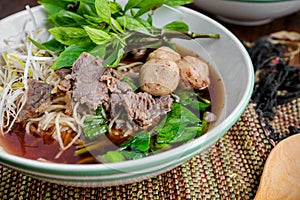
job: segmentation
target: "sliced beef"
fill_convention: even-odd
[[[119,80],[123,77],[117,72],[118,71],[108,68],[103,74],[103,75],[100,79],[100,81],[106,83],[106,85],[108,89],[111,93],[125,93],[129,91],[132,91],[132,88],[126,83]]]
[[[128,92],[123,97],[123,99],[124,105],[128,114],[129,118],[130,119],[134,121],[141,126],[147,126],[152,124],[152,120],[158,117],[162,114],[165,114],[165,112],[170,110],[172,103],[172,99],[170,95],[158,98],[157,99],[153,98],[150,94],[142,92],[138,93]]]
[[[74,103],[72,100],[72,91],[67,91],[64,97],[66,103],[66,107],[65,114],[71,116],[72,116],[73,113]]]
[[[67,68],[63,68],[61,69],[55,70],[55,72],[61,80],[64,79],[67,75],[71,74],[72,70],[72,69]]]
[[[90,109],[96,110],[99,105],[104,101],[106,101],[109,99],[107,87],[105,83],[99,81],[106,69],[102,66],[103,60],[93,56],[87,53],[82,53],[73,65],[72,72],[72,77],[74,80],[73,100],[82,104],[86,104]]]
[[[28,91],[27,96],[27,100],[24,106],[20,112],[18,117],[17,122],[21,122],[30,118],[36,117],[40,115],[47,107],[47,106],[51,105],[51,91],[54,87],[51,85],[35,80],[30,80],[29,83]]]
[[[63,69],[56,70],[55,72],[60,79],[60,81],[56,89],[55,87],[55,91],[64,93],[71,90],[73,81],[73,79],[71,75],[72,71],[72,69],[67,69],[63,68]]]
[[[127,112],[122,114],[123,118],[125,113],[128,119],[136,123],[141,126],[146,126],[151,124],[153,119],[154,119],[170,110],[173,101],[170,95],[163,96],[155,98],[152,95],[145,92],[135,93],[132,89],[129,84],[121,81],[123,75],[112,69],[102,67],[102,60],[87,53],[83,53],[73,65],[72,74],[72,78],[74,82],[73,91],[72,90],[73,101],[83,104],[94,110],[101,104],[105,107],[104,108],[111,119],[115,118],[119,112]]]
[[[120,106],[122,105],[122,94],[111,93],[109,101],[106,102],[105,101],[103,105],[105,110],[109,113],[110,118],[115,118],[120,110]]]
[[[167,96],[163,96],[156,98],[155,99],[157,105],[158,103],[160,110],[161,114],[165,114],[170,111],[173,103],[173,100],[170,95],[165,95]]]
[[[105,110],[109,111],[110,118],[114,118],[121,112],[126,112],[129,120],[134,122],[141,126],[147,126],[151,124],[153,119],[154,119],[170,110],[173,101],[170,95],[155,98],[151,95],[145,92],[134,93],[131,87],[126,83],[121,81],[114,76],[113,69],[108,69],[103,75],[100,80],[106,83],[110,96],[109,100],[103,103]],[[125,113],[121,113],[122,116]]]

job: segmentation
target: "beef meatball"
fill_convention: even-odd
[[[185,57],[178,61],[177,62],[180,72],[180,76],[184,87],[198,89],[203,89],[208,87],[210,83],[209,75],[209,71],[208,64],[199,58],[191,56],[185,56]]]
[[[166,60],[177,61],[181,59],[181,58],[180,54],[176,52],[172,49],[166,46],[163,46],[150,53],[147,60],[156,59],[162,59]]]
[[[180,80],[179,69],[176,63],[176,62],[170,60],[158,59],[151,59],[145,63],[142,67],[140,71],[139,80],[140,80],[141,90],[155,96],[161,96],[170,94],[174,91],[175,91],[178,85]]]

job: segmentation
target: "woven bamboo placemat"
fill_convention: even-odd
[[[214,145],[209,149],[172,170],[158,176],[136,183],[111,187],[89,188],[85,188],[69,187],[39,180],[23,174],[1,165],[0,170],[1,181],[0,186],[0,198],[3,199],[157,199],[161,200],[166,199],[253,199],[255,195],[267,156],[273,147],[259,122],[254,108],[254,104],[250,103],[243,114],[228,132]],[[296,99],[289,103],[277,107],[277,114],[271,123],[278,132],[285,134],[289,126],[300,126],[300,99]]]

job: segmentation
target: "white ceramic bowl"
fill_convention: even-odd
[[[239,1],[237,0],[194,0],[194,4],[200,9],[208,12],[215,15],[219,19],[233,24],[244,25],[260,25],[268,23],[277,18],[291,14],[300,10],[300,0],[292,0],[276,1],[252,0],[254,1],[248,0]]]
[[[160,174],[177,166],[205,150],[217,141],[237,120],[241,116],[249,101],[252,91],[254,83],[254,75],[251,60],[243,46],[235,36],[221,25],[215,21],[197,12],[187,8],[181,7],[176,8],[162,7],[157,10],[154,15],[154,25],[161,26],[173,20],[182,20],[189,24],[191,31],[201,33],[220,33],[221,39],[198,39],[199,46],[194,43],[184,43],[185,48],[191,49],[206,59],[218,72],[223,81],[225,93],[224,107],[217,123],[209,132],[187,144],[181,146],[168,151],[144,158],[136,160],[107,164],[95,164],[85,165],[48,163],[31,160],[11,155],[6,152],[0,147],[0,162],[5,165],[29,175],[48,181],[66,185],[79,186],[106,186],[124,184],[142,180]],[[0,21],[0,45],[2,45],[2,40],[21,31],[25,22],[30,19],[26,11],[22,11],[6,18]],[[45,13],[42,7],[35,7],[32,10],[39,26],[44,26]]]

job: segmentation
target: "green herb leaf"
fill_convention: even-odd
[[[172,6],[179,6],[187,4],[193,3],[193,0],[166,0],[163,2],[167,5]]]
[[[106,44],[101,44],[103,45],[97,45],[96,47],[89,51],[89,53],[93,55],[93,56],[97,56],[101,58],[104,58],[106,54]]]
[[[57,26],[67,26],[69,27],[74,26],[72,27],[79,26],[85,24],[86,24],[85,18],[80,15],[77,14],[73,12],[64,10],[60,10],[60,11],[49,16],[50,21],[56,25]]]
[[[118,38],[114,40],[116,40],[116,44],[114,45],[113,46],[113,50],[109,55],[104,61],[103,64],[104,67],[116,67],[118,65],[122,58],[125,52],[124,48],[124,44],[119,40],[123,40],[120,38]]]
[[[111,18],[112,28],[112,29],[117,30],[114,32],[118,32],[117,31],[121,33],[124,33],[123,29],[119,23],[118,21],[113,18]]]
[[[38,3],[43,5],[45,9],[50,15],[53,14],[54,14],[66,8],[70,3],[71,2],[61,1],[45,0],[39,0]]]
[[[128,84],[132,89],[134,91],[138,89],[138,87],[136,86],[131,78],[125,75],[122,80],[122,82],[124,82]]]
[[[182,137],[183,137],[182,134],[185,134],[185,129],[188,127],[196,127],[200,125],[201,121],[196,115],[186,108],[178,103],[173,103],[171,110],[167,115],[165,119],[155,129],[157,131],[157,135],[156,142],[160,144],[164,143],[168,144],[174,142],[177,138]],[[195,135],[197,135],[197,132],[195,132]],[[185,137],[188,138],[190,137]]]
[[[90,4],[95,4],[95,0],[79,0],[82,4],[82,2]],[[73,0],[68,0],[71,1],[75,1]],[[77,2],[76,0],[75,2]]]
[[[95,5],[96,11],[99,17],[105,22],[109,24],[110,24],[111,14],[111,9],[109,3],[109,1],[107,0],[95,0]]]
[[[101,156],[100,155],[100,160],[105,160],[107,162],[120,162],[125,160],[125,158],[121,152],[115,151],[108,151],[107,153]]]
[[[119,3],[115,2],[110,2],[110,5],[111,15],[118,14],[120,14],[121,16],[122,12],[122,7]]]
[[[48,50],[56,53],[61,52],[63,51],[65,46],[60,43],[54,39],[48,41],[43,43],[40,43],[36,41],[31,38],[29,38],[32,43],[37,47],[40,49],[44,50]]]
[[[177,134],[176,137],[169,143],[175,143],[179,142],[188,141],[199,136],[203,131],[203,127],[204,129],[206,126],[206,121],[205,124],[203,124],[199,126],[186,127],[183,131]]]
[[[86,26],[84,26],[84,30],[86,31],[90,38],[94,43],[99,45],[104,44],[110,41],[111,37],[109,34],[104,31],[97,29]]]
[[[182,32],[188,32],[189,30],[189,26],[185,23],[181,21],[174,21],[168,24],[163,27],[164,29],[177,31]]]
[[[139,32],[146,34],[150,34],[148,28],[143,25],[140,21],[130,16],[125,15],[127,16],[122,16],[117,18],[117,20],[121,26],[122,25],[125,29],[130,30],[131,30]]]
[[[120,148],[123,149],[130,147],[132,149],[136,151],[143,152],[148,152],[150,144],[150,134],[151,133],[142,131],[128,140],[123,144],[122,144]]]
[[[108,127],[106,123],[107,120],[102,116],[101,115],[99,116],[95,115],[97,116],[89,116],[85,118],[83,126],[84,133],[87,138],[92,139],[104,134],[108,131]]]
[[[125,12],[133,8],[135,8],[144,0],[128,0],[127,4],[125,6],[125,10],[124,8]]]
[[[211,104],[212,103],[208,100],[200,97],[197,93],[189,91],[181,91],[183,92],[179,92],[178,95],[180,97],[180,101],[182,105],[186,106],[190,106],[192,108],[196,110],[205,111]]]
[[[80,55],[81,53],[85,51],[86,50],[82,48],[74,45],[71,45],[63,51],[60,55],[57,60],[51,68],[55,70],[60,69],[66,67],[72,67],[73,64]]]
[[[133,160],[142,158],[146,156],[146,154],[140,152],[126,151],[120,151],[120,153],[128,159],[129,159]]]
[[[79,46],[87,43],[91,41],[90,40],[87,33],[83,28],[71,27],[54,27],[56,28],[51,28],[48,30],[53,36],[56,40],[65,45],[70,46],[68,45],[73,45],[75,44]]]
[[[96,1],[92,0],[91,1],[93,2],[88,2],[80,1],[80,2],[79,6],[77,10],[77,14],[78,14],[84,17],[87,15],[90,16],[97,16],[96,11],[94,7],[94,2]]]
[[[152,10],[153,9],[157,8],[161,6],[165,3],[164,0],[152,0],[150,1],[140,1],[138,5],[135,6],[139,8],[139,9],[135,16],[133,17],[139,17],[144,14]]]
[[[96,110],[96,115],[88,116],[85,118],[83,126],[83,130],[86,137],[90,139],[93,139],[100,136],[104,134],[108,131],[107,121],[103,115],[102,116],[102,112],[103,106],[100,104]]]

